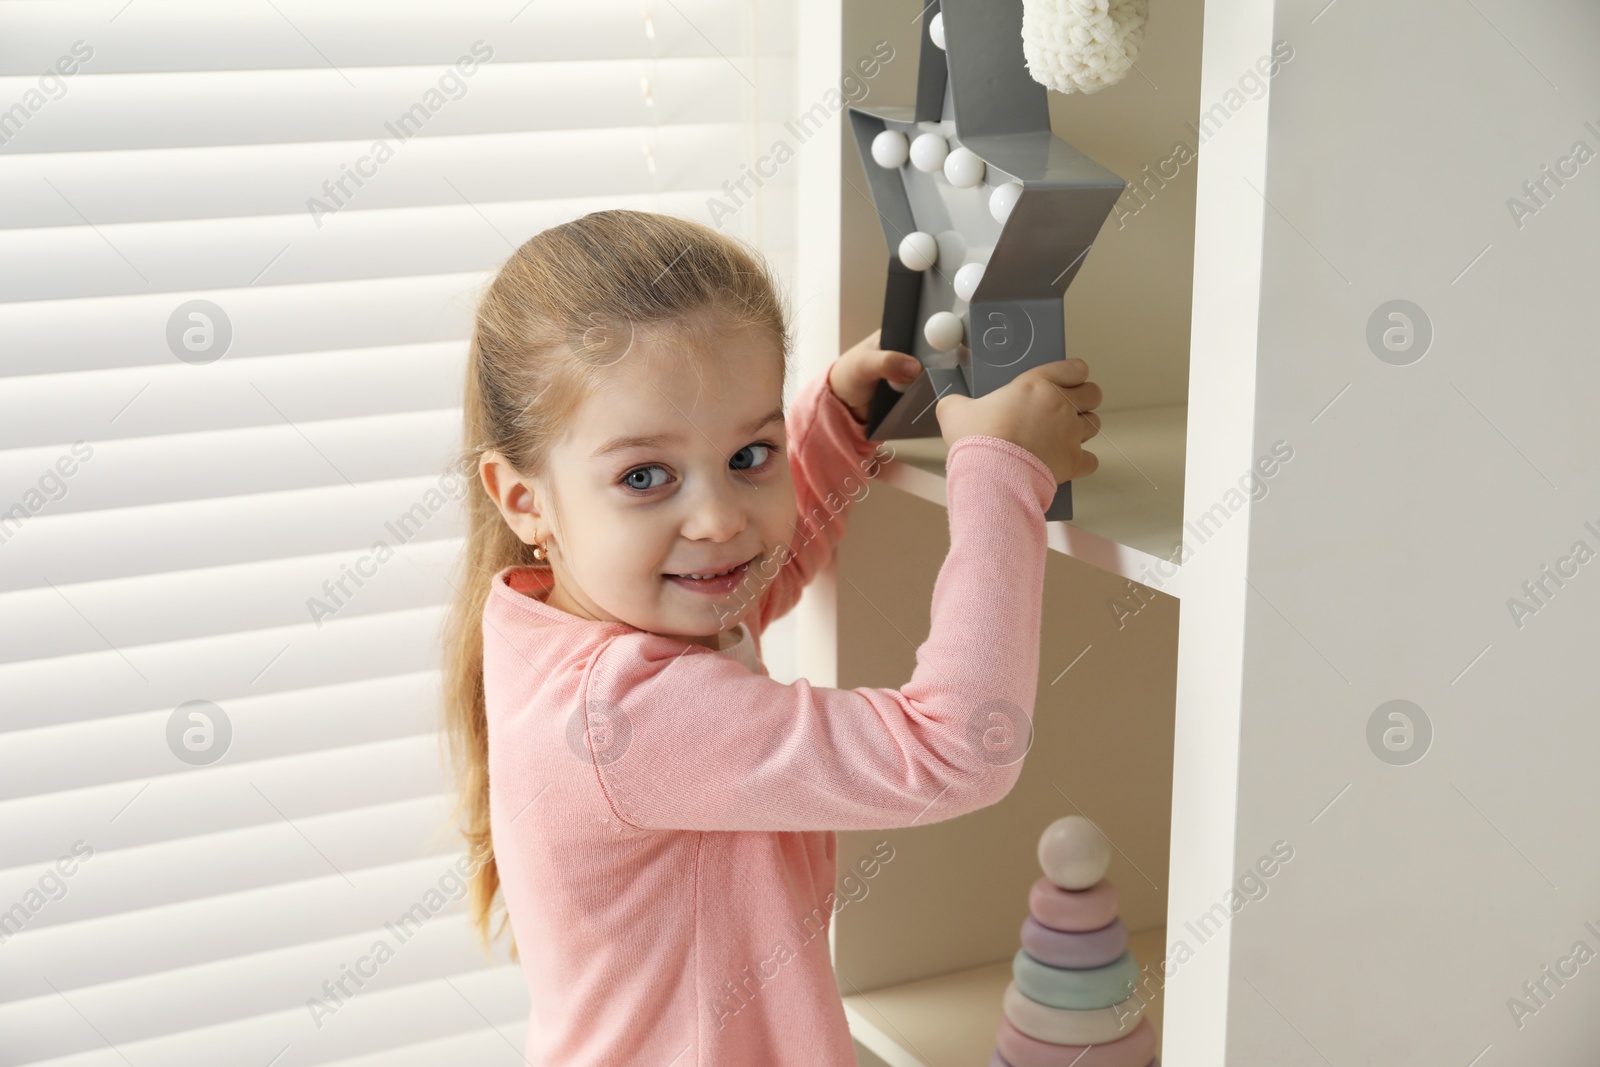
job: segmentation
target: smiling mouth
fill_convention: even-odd
[[[695,580],[706,580],[725,577],[745,568],[758,557],[751,558],[719,571],[709,572],[699,572],[676,574],[669,573],[664,576],[671,578],[681,578]]]

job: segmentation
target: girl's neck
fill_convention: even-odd
[[[613,621],[601,620],[582,606],[568,599],[561,584],[552,581],[551,588],[543,599],[547,605],[579,618],[594,621]],[[720,651],[739,640],[737,625],[733,628],[710,635],[668,635],[688,643],[697,644],[715,651]]]

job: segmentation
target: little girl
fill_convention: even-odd
[[[479,306],[466,375],[463,468],[485,489],[469,494],[464,582],[451,614],[446,705],[468,847],[482,861],[473,878],[472,916],[486,945],[493,897],[500,891],[532,1000],[525,1059],[535,1067],[854,1067],[856,1061],[829,955],[827,930],[834,906],[836,830],[902,827],[945,820],[1000,801],[1018,780],[1034,707],[1048,507],[1060,482],[1094,472],[1098,461],[1079,445],[1098,431],[1100,392],[1077,359],[1035,367],[981,400],[949,395],[935,409],[948,449],[949,554],[936,579],[930,632],[902,689],[831,689],[771,680],[761,662],[760,638],[835,554],[849,507],[879,466],[863,425],[877,381],[911,382],[917,361],[866,339],[798,391],[786,416],[781,403],[790,342],[785,310],[765,262],[740,243],[696,222],[642,212],[601,211],[537,234],[501,267]]]

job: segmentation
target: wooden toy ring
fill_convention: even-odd
[[[1110,882],[1104,879],[1087,889],[1074,891],[1062,889],[1042,876],[1031,887],[1029,895],[1029,909],[1032,916],[1042,925],[1058,931],[1079,932],[1100,929],[1118,917],[1118,896]]]

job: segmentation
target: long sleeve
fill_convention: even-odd
[[[950,549],[935,582],[929,637],[919,646],[912,678],[900,690],[864,687],[847,690],[779,683],[706,648],[641,631],[612,636],[596,654],[581,691],[591,721],[606,721],[612,729],[608,749],[593,767],[615,815],[633,828],[786,831],[884,828],[940,821],[994,803],[1014,786],[1029,737],[1036,693],[1046,536],[1044,516],[1057,487],[1049,468],[1030,452],[997,437],[973,436],[956,441],[946,460]]]
[[[762,630],[793,608],[806,585],[828,564],[844,535],[849,507],[868,493],[870,480],[877,474],[881,462],[875,456],[879,444],[866,439],[864,428],[828,386],[826,370],[804,384],[793,398],[786,420],[789,464],[796,494],[798,521],[786,559],[763,593],[755,613],[757,629]]]

